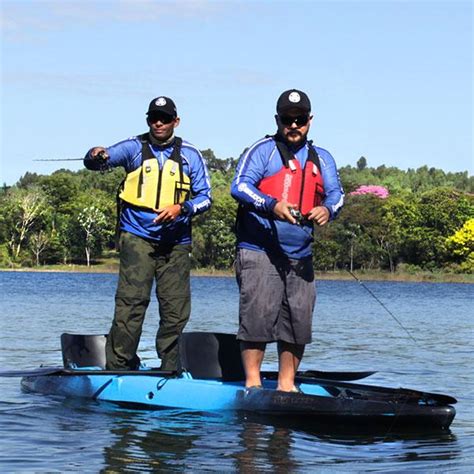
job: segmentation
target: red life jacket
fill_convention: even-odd
[[[324,197],[324,184],[320,169],[320,162],[319,157],[314,148],[311,141],[307,142],[309,147],[307,160],[304,168],[302,168],[298,160],[290,151],[285,143],[276,139],[276,145],[282,159],[283,167],[276,173],[263,179],[257,188],[264,193],[273,197],[280,201],[283,200],[291,204],[296,204],[298,208],[303,216],[307,215],[314,207],[320,205]]]

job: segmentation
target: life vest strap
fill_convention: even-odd
[[[284,166],[293,170],[292,166],[291,161],[295,159],[294,155],[286,144],[279,135],[267,135],[268,138],[273,138],[276,144],[276,146],[279,152]],[[308,147],[308,155],[307,159],[316,165],[318,171],[321,172],[320,158],[313,146],[313,141],[309,140],[307,143]]]

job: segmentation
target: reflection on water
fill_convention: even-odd
[[[290,429],[263,425],[252,422],[243,422],[242,429],[239,434],[240,444],[244,449],[234,455],[237,470],[241,472],[254,472],[270,470],[274,472],[294,472],[298,466],[298,462],[294,459],[294,455],[291,449],[292,443],[292,433]]]
[[[47,451],[56,446],[54,460],[38,451],[29,459],[30,467],[58,469],[59,467],[71,469],[88,466],[91,470],[103,470],[109,472],[169,471],[198,472],[202,470],[214,470],[222,472],[270,472],[285,473],[331,466],[344,470],[373,471],[381,472],[402,469],[408,462],[410,469],[429,470],[435,466],[443,472],[456,465],[456,460],[461,454],[461,448],[454,434],[449,432],[429,435],[333,436],[248,420],[232,413],[207,414],[174,410],[143,412],[119,409],[107,404],[75,401],[54,402],[39,414],[41,420],[49,423],[33,439],[38,447]],[[24,413],[24,420],[18,428],[17,435],[37,424],[35,411],[33,407]],[[14,465],[13,458],[2,461]],[[87,465],[83,457],[87,452]],[[2,418],[7,414],[1,409]]]
[[[27,403],[23,406],[0,404],[0,422],[7,434],[1,461],[2,465],[36,470],[104,470],[108,472],[179,471],[185,472],[207,470],[249,472],[287,472],[333,466],[343,470],[374,471],[380,472],[403,469],[407,462],[411,469],[431,470],[435,464],[444,471],[456,465],[456,461],[463,453],[456,436],[451,432],[423,435],[402,435],[388,434],[373,436],[349,436],[320,433],[247,418],[233,413],[202,413],[171,410],[144,412],[117,408],[110,404],[76,400],[64,400],[24,393]],[[26,443],[30,448],[25,451],[18,448]]]
[[[207,471],[230,472],[351,472],[447,472],[469,472],[474,464],[474,445],[472,349],[471,287],[467,285],[370,283],[370,287],[418,340],[415,345],[356,282],[321,282],[318,286],[318,299],[312,344],[307,349],[303,367],[324,370],[379,370],[367,383],[409,387],[450,394],[460,399],[451,432],[426,435],[383,433],[376,436],[347,436],[284,424],[277,420],[245,417],[232,413],[201,413],[170,410],[143,412],[114,407],[109,404],[72,400],[22,393],[17,379],[0,379],[0,421],[1,431],[0,470],[7,472],[91,471],[96,472],[194,472]],[[116,275],[32,274],[0,273],[0,284],[3,298],[0,302],[0,359],[4,368],[27,368],[60,363],[59,336],[61,332],[100,334],[106,332],[111,321]],[[237,325],[237,289],[233,278],[194,278],[193,283],[193,310],[189,330],[207,330],[235,332]],[[149,308],[140,348],[141,358],[155,366],[154,337],[158,322],[156,302]],[[276,368],[276,351],[270,346],[265,368]]]
[[[306,430],[302,431],[263,422],[249,421],[235,414],[208,414],[171,410],[143,413],[117,409],[103,404],[92,407],[85,403],[81,408],[76,403],[75,409],[88,417],[101,415],[101,425],[108,425],[111,442],[103,447],[104,468],[109,471],[120,471],[125,466],[132,471],[206,470],[213,466],[220,471],[257,472],[294,472],[302,468],[334,465],[339,467],[357,465],[359,469],[380,471],[401,468],[401,464],[409,463],[412,469],[429,469],[432,464],[450,466],[462,452],[455,436],[451,432],[428,435],[331,436]]]

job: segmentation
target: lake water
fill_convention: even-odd
[[[56,398],[21,392],[19,378],[0,378],[0,471],[5,472],[135,472],[202,471],[225,472],[472,472],[474,461],[473,286],[460,284],[363,282],[416,339],[415,343],[385,309],[356,281],[322,281],[317,283],[318,298],[313,329],[314,342],[307,348],[301,369],[338,370],[378,370],[365,383],[407,387],[452,395],[458,399],[457,415],[448,433],[432,435],[337,436],[294,429],[244,419],[232,414],[207,414],[169,410],[147,412],[119,409],[106,404]],[[30,369],[41,365],[61,365],[59,336],[63,332],[103,334],[107,332],[111,321],[117,276],[108,274],[31,273],[0,272],[0,368]],[[234,278],[197,277],[192,279],[193,301],[192,316],[186,330],[237,332],[238,291]],[[154,341],[158,321],[157,306],[154,300],[148,310],[139,352],[147,365],[157,366]],[[275,346],[269,345],[264,368],[276,369]]]

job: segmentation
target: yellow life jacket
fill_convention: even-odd
[[[123,187],[119,194],[120,199],[130,204],[141,207],[151,209],[159,209],[174,204],[182,203],[189,198],[191,185],[189,176],[184,173],[181,154],[181,148],[182,142],[181,138],[176,137],[174,147],[170,156],[164,163],[162,169],[160,169],[158,160],[153,154],[150,149],[147,133],[139,137],[142,143],[142,165],[134,171],[128,173],[123,183]]]

